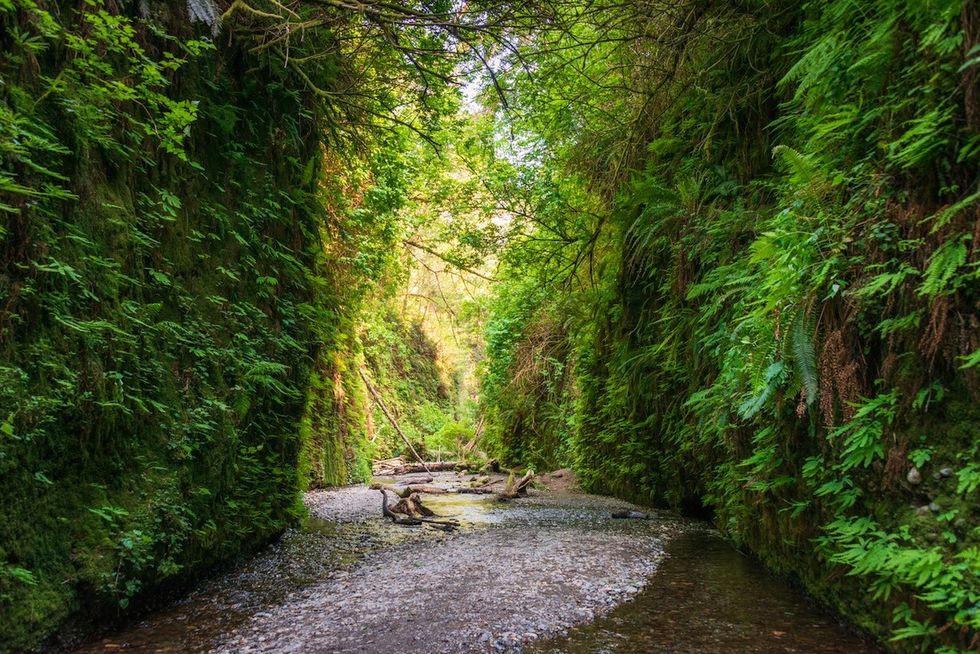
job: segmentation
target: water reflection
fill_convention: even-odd
[[[574,630],[566,637],[540,643],[526,650],[538,654],[657,653],[740,653],[857,654],[879,652],[878,648],[856,635],[794,588],[769,573],[757,562],[737,552],[716,534],[703,528],[678,535],[667,547],[668,556],[645,590],[632,601],[620,606],[605,617]]]

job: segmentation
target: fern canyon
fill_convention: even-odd
[[[0,654],[194,653],[839,654],[980,652],[980,3],[964,0],[0,0]]]

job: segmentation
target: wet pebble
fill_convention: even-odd
[[[264,615],[255,615],[244,630],[257,652],[290,651],[318,651],[327,646],[333,652],[358,652],[370,638],[373,651],[410,651],[406,643],[422,642],[426,652],[522,652],[527,641],[558,635],[577,624],[590,621],[642,590],[646,580],[661,560],[667,523],[652,521],[626,522],[611,518],[613,510],[632,510],[628,503],[585,495],[545,495],[486,509],[484,524],[478,521],[441,540],[414,539],[385,546],[366,556],[354,569],[313,586],[308,596],[290,599]],[[349,505],[338,509],[325,496],[313,499],[317,515],[343,516],[344,520],[354,518]],[[312,615],[318,628],[313,633],[306,627]],[[217,651],[230,652],[237,648],[224,643]],[[277,634],[267,641],[258,641],[258,634]],[[367,496],[364,505],[376,511]]]
[[[612,519],[613,512],[636,511],[637,507],[619,500],[582,494],[540,493],[507,504],[494,503],[491,496],[451,495],[426,496],[426,503],[441,515],[453,515],[464,525],[452,535],[420,527],[398,528],[380,518],[380,493],[365,486],[310,492],[305,498],[312,519],[301,529],[294,529],[240,568],[209,580],[191,594],[114,638],[133,652],[251,653],[292,652],[430,652],[522,652],[527,642],[562,635],[572,627],[600,616],[640,592],[663,558],[663,542],[687,528],[654,512],[649,520]],[[458,483],[453,473],[437,477],[435,483]]]

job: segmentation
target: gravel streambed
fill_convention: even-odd
[[[665,539],[686,529],[682,523],[654,514],[652,520],[614,520],[610,513],[635,506],[615,499],[565,492],[532,491],[532,496],[507,503],[495,502],[491,496],[452,494],[423,496],[425,503],[439,514],[459,519],[462,528],[449,534],[426,527],[398,527],[380,518],[380,493],[363,485],[306,494],[311,519],[305,527],[287,533],[282,540],[239,569],[210,580],[175,605],[151,615],[121,633],[78,651],[93,652],[123,649],[140,652],[386,652],[519,652],[528,641],[562,634],[572,626],[592,620],[640,592],[663,557]],[[451,486],[459,481],[453,473],[436,474],[435,485]]]

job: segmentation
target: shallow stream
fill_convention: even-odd
[[[543,642],[524,649],[529,654],[590,654],[655,652],[672,653],[836,653],[845,654],[881,651],[872,644],[851,632],[838,620],[796,589],[770,573],[758,562],[736,551],[714,531],[706,528],[695,528],[679,535],[666,545],[666,558],[639,595],[595,621],[573,629],[567,636]]]

